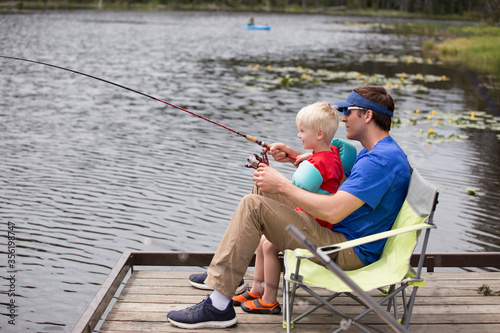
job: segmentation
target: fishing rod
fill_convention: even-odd
[[[16,57],[0,55],[0,58],[15,60],[38,64],[62,70],[85,76],[90,78],[110,84],[118,87],[138,94],[154,100],[163,103],[209,122],[241,136],[250,141],[268,149],[272,148],[268,144],[254,137],[235,130],[231,128],[201,115],[195,113],[191,111],[155,97],[153,96],[139,91],[114,82],[75,70],[51,64],[39,61]],[[265,163],[269,165],[266,153],[262,152],[260,157],[258,154],[254,154],[247,159],[248,162],[246,166],[254,168],[260,163]],[[296,158],[287,154],[285,156],[296,160]]]

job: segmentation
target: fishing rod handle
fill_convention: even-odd
[[[263,147],[267,148],[269,151],[271,148],[271,146],[270,146],[266,143],[253,137],[249,135],[246,135],[246,139],[250,141],[258,144]],[[285,152],[285,157],[287,157],[293,160],[297,160],[297,158],[293,156],[292,156]]]

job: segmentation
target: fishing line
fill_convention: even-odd
[[[225,129],[243,137],[248,140],[261,146],[269,149],[270,147],[268,144],[254,137],[235,130],[208,118],[181,107],[160,99],[153,96],[128,87],[122,85],[111,81],[78,71],[71,69],[47,63],[39,61],[16,57],[0,55],[0,58],[23,61],[26,62],[43,65],[81,75],[100,81],[113,85],[118,87],[138,94],[154,100],[168,105],[175,108],[188,113]],[[286,156],[296,160],[296,158],[287,154]]]

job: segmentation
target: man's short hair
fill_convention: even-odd
[[[389,95],[384,87],[372,85],[364,85],[354,89],[355,92],[363,97],[383,106],[388,107],[386,108],[394,113],[394,102],[391,96]],[[388,115],[376,112],[373,112],[373,117],[375,124],[385,131],[389,132],[391,128],[392,118]],[[358,111],[358,114],[364,114],[364,111]]]

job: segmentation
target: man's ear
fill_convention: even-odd
[[[373,119],[373,113],[374,111],[370,109],[369,109],[365,112],[364,116],[365,118],[365,122],[367,123],[371,120]]]

